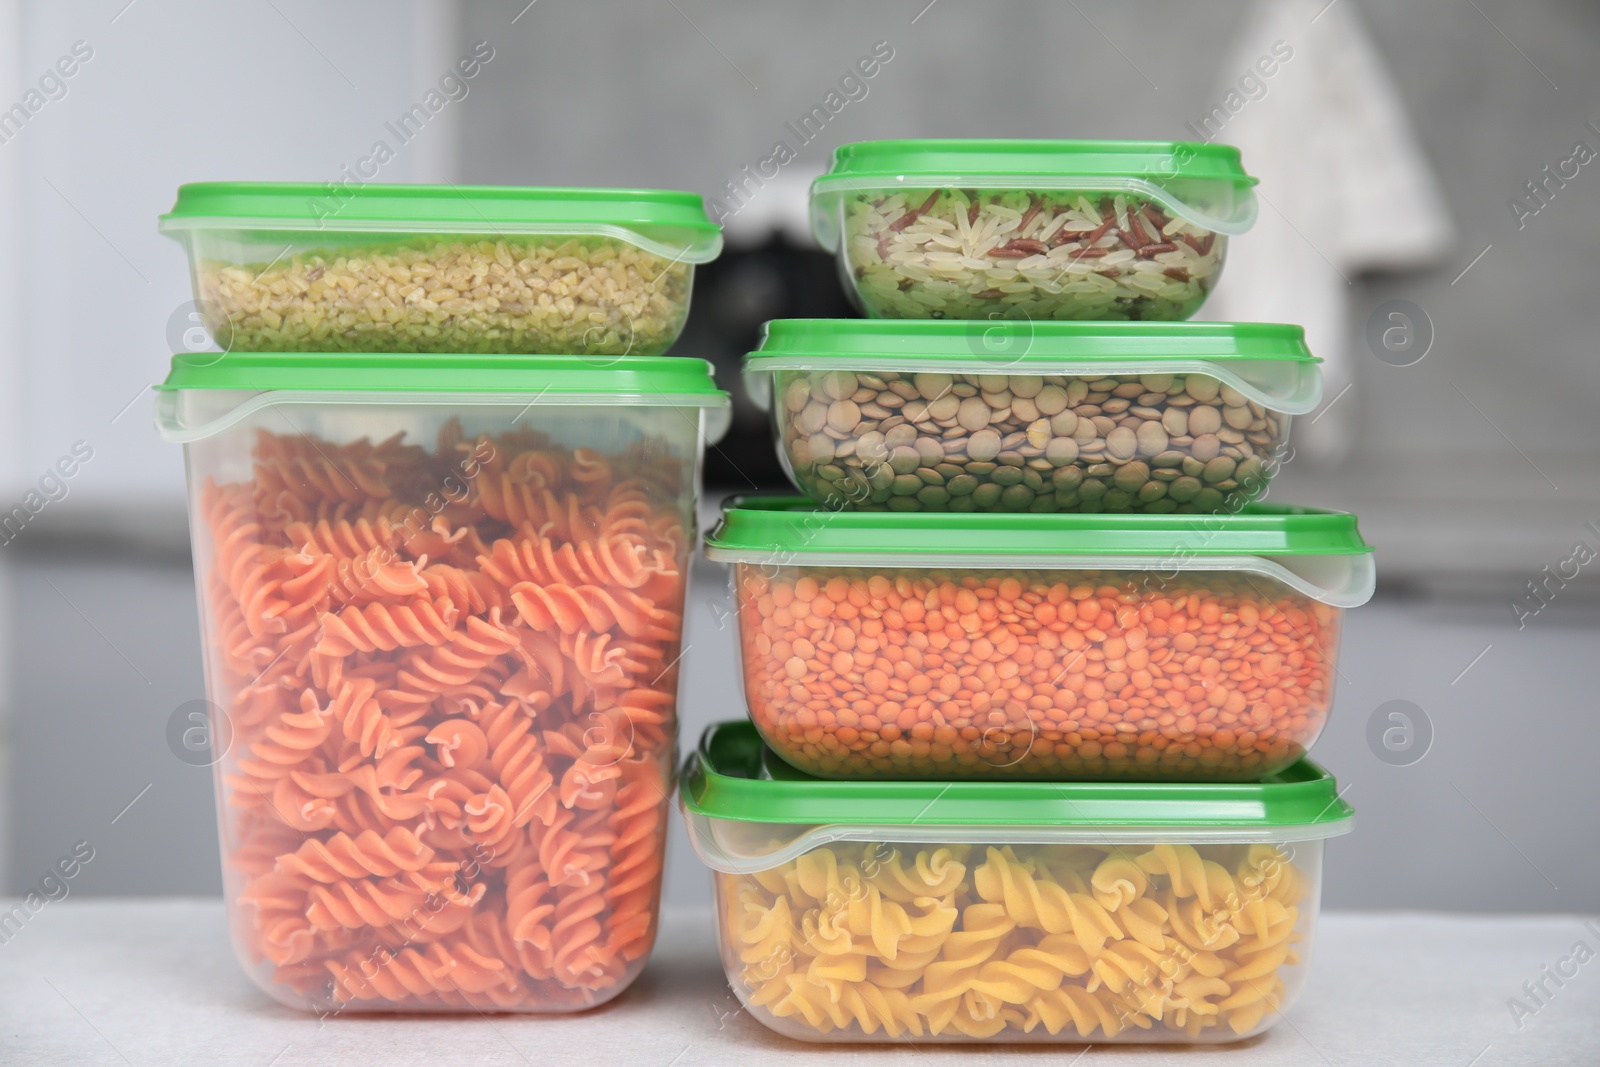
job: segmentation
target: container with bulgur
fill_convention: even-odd
[[[1314,409],[1321,397],[1320,374],[1299,327],[1267,324],[779,320],[766,325],[760,348],[745,358],[746,385],[758,402],[770,403],[778,452],[796,486],[826,507],[856,510],[924,511],[1209,513],[1233,511],[1262,495],[1286,458],[1291,417]]]
[[[1331,707],[1343,610],[1366,602],[1374,586],[1372,555],[1349,514],[1260,504],[1226,516],[873,514],[820,509],[791,496],[731,500],[707,543],[707,557],[730,563],[745,692],[751,719],[777,754],[801,770],[827,778],[1255,780],[1292,764],[1315,742]]]
[[[1185,142],[922,140],[857,143],[838,148],[831,171],[817,180],[812,189],[812,229],[820,244],[837,253],[844,283],[866,315],[879,318],[1175,320],[1191,317],[1215,285],[1225,259],[1228,238],[1247,230],[1255,218],[1254,180],[1243,172],[1236,148]]]
[[[225,350],[526,353],[609,356],[662,354],[677,337],[688,313],[694,266],[714,258],[721,249],[720,232],[695,194],[656,191],[381,185],[336,188],[286,183],[205,183],[184,186],[160,228],[187,248],[198,311],[216,343]]]

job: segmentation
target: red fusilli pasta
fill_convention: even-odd
[[[614,455],[561,449],[533,431],[469,438],[452,422],[432,452],[396,439],[339,444],[309,437],[258,434],[252,479],[205,485],[198,504],[213,690],[234,738],[221,775],[229,813],[225,833],[236,935],[251,966],[279,998],[311,1008],[566,1010],[602,1002],[633,979],[653,943],[664,842],[684,591],[689,464],[647,441]]]

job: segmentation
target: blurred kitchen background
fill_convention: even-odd
[[[96,853],[72,887],[75,894],[211,894],[220,891],[210,770],[186,765],[168,749],[169,723],[203,692],[180,451],[152,431],[148,391],[191,326],[184,254],[154,229],[181,182],[210,179],[337,180],[479,40],[494,56],[382,170],[378,181],[679,187],[715,197],[729,213],[726,255],[700,272],[689,327],[676,352],[711,358],[740,405],[733,433],[707,459],[707,497],[782,484],[761,416],[741,395],[736,366],[766,318],[849,314],[831,264],[805,233],[805,188],[839,142],[892,136],[1196,138],[1236,141],[1263,182],[1262,224],[1242,240],[1207,316],[1298,315],[1329,362],[1325,407],[1296,426],[1297,453],[1273,498],[1355,510],[1379,554],[1380,595],[1348,616],[1336,709],[1314,755],[1336,773],[1359,814],[1356,834],[1333,842],[1325,900],[1331,907],[1580,912],[1600,911],[1600,595],[1600,368],[1595,342],[1600,292],[1600,7],[1587,0],[1287,0],[1185,4],[1155,0],[916,0],[750,4],[724,0],[363,2],[143,0],[0,0],[0,492],[6,511],[75,446],[93,455],[26,527],[0,545],[4,766],[0,773],[0,891],[21,894],[80,839]],[[711,720],[742,715],[721,568],[696,564],[682,720],[685,745]],[[808,144],[789,131],[880,41],[893,56]],[[710,880],[675,828],[667,894],[678,905],[708,900]],[[776,181],[728,190],[781,139],[798,152]],[[1266,76],[1255,62],[1279,41],[1293,53]]]

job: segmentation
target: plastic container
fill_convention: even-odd
[[[801,775],[764,751],[747,723],[712,726],[685,768],[679,795],[692,843],[715,874],[722,956],[731,986],[750,1015],[780,1034],[812,1042],[1223,1042],[1249,1037],[1272,1026],[1300,993],[1317,930],[1324,839],[1351,831],[1353,814],[1328,772],[1305,760],[1258,784],[958,783],[827,782]]]
[[[894,140],[842,145],[836,150],[832,169],[812,184],[811,229],[821,246],[837,254],[844,283],[866,315],[880,318],[1174,320],[1193,315],[1215,284],[1226,257],[1228,238],[1247,231],[1256,218],[1255,181],[1243,171],[1237,148],[1190,142],[971,140]]]
[[[825,512],[789,496],[731,500],[705,546],[709,559],[730,563],[745,694],[750,717],[777,754],[804,771],[834,779],[1003,779],[1256,780],[1292,764],[1316,741],[1332,704],[1343,610],[1368,601],[1375,585],[1372,555],[1349,514],[1254,504],[1235,517],[895,514]]]
[[[188,253],[198,311],[217,344],[225,350],[299,352],[321,351],[653,355],[664,353],[683,328],[690,301],[694,265],[716,258],[722,237],[695,193],[636,190],[220,182],[183,185],[173,210],[161,218],[160,231],[182,242]]]
[[[284,1005],[317,1012],[458,1010],[540,1012],[573,1010],[610,1000],[636,977],[654,940],[672,766],[682,609],[703,435],[719,433],[728,404],[701,360],[626,357],[599,371],[578,357],[233,354],[204,366],[178,356],[156,402],[160,432],[184,445],[211,721],[184,724],[181,757],[216,767],[226,903],[236,951],[253,980]]]
[[[1293,455],[1287,443],[1291,418],[1316,408],[1322,396],[1321,374],[1298,325],[1213,323],[1076,323],[820,320],[782,320],[767,323],[759,349],[744,360],[747,391],[771,410],[777,450],[794,484],[825,507],[854,510],[934,511],[1227,513],[1264,494],[1279,467]]]

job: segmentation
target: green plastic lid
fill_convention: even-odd
[[[830,171],[816,180],[815,189],[848,188],[850,180],[903,180],[909,184],[931,177],[992,178],[1112,177],[1139,176],[1218,180],[1248,188],[1259,181],[1245,173],[1237,147],[1206,142],[992,139],[898,139],[850,143],[836,147]]]
[[[1034,781],[837,781],[820,779],[791,768],[765,747],[751,722],[739,721],[711,725],[686,763],[679,795],[686,814],[711,820],[809,826],[938,827],[1049,827],[1091,830],[1156,829],[1176,831],[1175,836],[1203,838],[1206,831],[1267,831],[1262,837],[1277,840],[1331,837],[1352,829],[1353,809],[1340,796],[1335,778],[1316,763],[1304,758],[1285,770],[1255,783],[1040,782]]]
[[[678,357],[474,354],[424,354],[202,352],[173,355],[168,378],[155,388],[162,390],[200,389],[265,391],[282,390],[544,394],[610,394],[645,397],[660,395],[703,398],[709,407],[724,403],[728,395],[716,387],[708,361]]]
[[[983,375],[1078,375],[1167,373],[1203,373],[1219,378],[1259,404],[1283,413],[1301,414],[1314,410],[1322,397],[1320,359],[1309,352],[1301,326],[1269,323],[962,320],[785,319],[766,322],[757,351],[747,354],[743,364],[748,387],[759,405],[770,402],[770,381],[763,372],[833,370],[965,373]]]
[[[1136,321],[974,320],[782,319],[765,322],[758,350],[746,356],[746,365],[754,369],[804,368],[870,361],[884,368],[913,363],[982,368],[984,373],[1038,373],[1045,366],[1133,359],[1150,360],[1264,361],[1315,364],[1321,361],[1307,348],[1303,327],[1289,324],[1170,321]],[[996,366],[1002,355],[1007,366]]]
[[[207,182],[181,185],[175,207],[160,219],[160,231],[173,236],[200,229],[299,231],[432,232],[501,234],[542,233],[601,234],[629,240],[689,263],[713,260],[723,246],[720,229],[707,215],[701,196],[687,192],[653,190],[387,184],[347,185],[275,182]]]
[[[1245,173],[1237,147],[1203,142],[921,139],[862,142],[837,147],[830,171],[812,184],[812,230],[824,247],[837,247],[838,226],[828,220],[840,197],[852,194],[882,195],[884,191],[933,188],[1024,189],[1130,193],[1152,199],[1195,224],[1230,235],[1246,231],[1255,221],[1257,207],[1253,189],[1258,180]]]
[[[1211,571],[1261,575],[1335,607],[1355,607],[1369,600],[1376,586],[1372,548],[1362,540],[1355,516],[1348,513],[1266,503],[1247,504],[1236,514],[1208,515],[1086,513],[992,513],[831,511],[794,495],[735,496],[724,505],[720,522],[705,540],[705,555],[714,561],[763,565],[964,570],[1009,568],[1071,570]]]
[[[923,554],[933,545],[943,554],[968,560],[989,556],[1071,557],[1092,554],[1167,556],[1187,552],[1203,555],[1347,555],[1372,553],[1372,548],[1362,540],[1354,514],[1270,503],[1247,504],[1237,514],[1201,515],[1093,513],[998,513],[826,511],[802,497],[789,495],[735,496],[725,505],[720,523],[705,541],[710,559],[756,563],[776,554],[792,554],[797,560],[848,553],[890,560]]]
[[[524,355],[227,352],[174,355],[167,380],[158,385],[157,424],[166,440],[184,443],[207,437],[260,408],[283,403],[357,404],[388,403],[501,403],[562,405],[661,406],[714,409],[705,435],[714,441],[725,429],[729,396],[715,386],[709,362],[691,358],[628,356],[603,357]],[[243,401],[222,408],[206,404],[207,417],[199,424],[180,413],[179,396],[213,391],[245,394]]]

